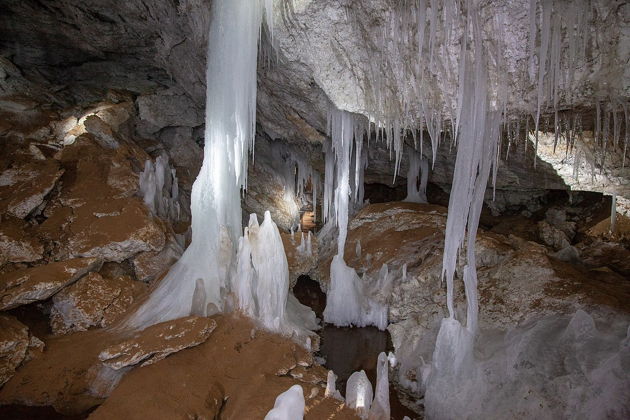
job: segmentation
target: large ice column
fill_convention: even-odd
[[[272,2],[268,0],[217,0],[212,2],[212,15],[210,25],[208,49],[204,160],[199,174],[193,186],[191,198],[192,224],[192,243],[149,298],[127,322],[128,327],[137,328],[188,315],[193,312],[204,315],[223,309],[222,289],[227,285],[232,257],[236,252],[241,231],[240,191],[246,183],[248,153],[252,148],[255,134],[256,82],[258,43],[263,13],[270,19]]]
[[[465,401],[464,393],[476,393],[474,389],[465,389],[464,380],[473,376],[475,367],[473,353],[474,335],[476,331],[478,313],[475,241],[484,195],[492,165],[496,162],[501,114],[494,109],[502,109],[500,104],[492,107],[488,94],[490,87],[488,82],[486,57],[483,51],[480,17],[477,9],[472,8],[467,18],[466,27],[471,29],[471,52],[463,49],[461,58],[460,79],[462,86],[461,104],[458,105],[460,114],[458,136],[458,147],[448,212],[443,260],[443,273],[447,286],[447,306],[450,317],[443,319],[434,350],[431,372],[427,382],[427,388],[425,396],[427,415],[436,418],[459,417],[465,413],[466,406],[443,396],[449,393],[462,394],[461,401]],[[453,298],[453,283],[459,252],[465,241],[467,246],[466,259],[463,274],[468,307],[465,328],[455,317]]]

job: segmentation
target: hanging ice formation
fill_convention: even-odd
[[[286,265],[285,254],[268,256],[279,265],[267,270],[268,261],[259,261],[268,252],[280,252],[276,246],[264,251],[248,234],[239,242],[241,234],[241,219],[240,194],[246,183],[248,153],[253,149],[255,128],[256,96],[256,67],[259,35],[264,13],[271,29],[272,2],[268,0],[220,0],[212,2],[212,17],[210,25],[207,66],[206,125],[203,165],[193,186],[191,199],[192,219],[192,242],[181,258],[172,268],[146,302],[126,322],[127,327],[138,328],[191,314],[208,315],[224,309],[226,296],[230,290],[238,296],[238,300],[246,312],[258,311],[264,325],[273,329],[282,323],[284,305],[278,304],[284,297],[279,288],[268,286],[274,275],[284,276],[280,272]],[[229,278],[236,271],[248,279],[256,275],[258,282],[254,291],[259,299],[250,299],[244,279]],[[277,229],[271,220],[266,218],[257,235],[268,235],[266,239],[277,239]],[[268,302],[260,295],[261,289],[274,296]],[[255,273],[246,265],[251,254]],[[233,264],[237,250],[242,258],[238,264]],[[274,303],[279,306],[270,309]]]
[[[410,148],[408,152],[409,158],[409,168],[407,174],[407,195],[404,201],[418,203],[427,203],[426,190],[428,178],[428,161],[423,158],[421,154]]]
[[[365,118],[345,111],[333,110],[329,116],[329,131],[332,141],[332,148],[326,148],[326,174],[324,196],[325,215],[334,216],[333,220],[338,228],[337,253],[333,258],[330,270],[330,280],[324,317],[324,321],[340,326],[361,326],[374,325],[383,330],[387,325],[387,306],[372,299],[366,288],[366,282],[359,278],[354,269],[346,265],[344,256],[351,199],[353,195],[351,185],[350,169],[352,158],[353,144],[363,143],[364,136],[368,134],[368,123]],[[361,146],[355,146],[355,165],[362,165]],[[333,196],[331,189],[334,185],[334,203],[329,202]],[[363,194],[357,193],[357,199]]]

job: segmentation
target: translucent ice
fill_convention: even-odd
[[[368,419],[375,420],[390,419],[389,386],[388,371],[389,367],[388,358],[386,354],[383,352],[379,354],[377,364],[377,381],[375,389],[374,401],[371,406]]]
[[[302,386],[298,385],[293,385],[292,387],[278,396],[275,401],[274,408],[268,412],[264,419],[267,420],[302,420],[304,415],[305,403]]]
[[[364,371],[354,372],[348,379],[346,385],[346,404],[348,407],[356,410],[358,415],[363,419],[367,419],[370,409],[372,403],[373,395],[372,385]]]
[[[224,309],[222,291],[228,287],[232,261],[237,251],[238,239],[241,235],[241,190],[246,184],[248,152],[252,149],[255,131],[258,41],[264,13],[271,24],[271,2],[259,0],[212,1],[208,43],[206,109],[204,158],[202,167],[193,185],[191,197],[192,227],[192,241],[189,247],[146,301],[126,323],[126,327],[139,328],[188,315],[193,311],[193,299],[196,304],[196,312],[205,315]]]

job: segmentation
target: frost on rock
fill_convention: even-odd
[[[350,408],[354,409],[362,419],[367,419],[370,409],[372,403],[373,395],[372,385],[364,371],[362,369],[361,371],[352,373],[352,374],[348,379],[346,385],[346,405]]]
[[[286,391],[282,393],[276,398],[273,409],[267,413],[264,419],[267,420],[299,420],[303,419],[305,407],[305,403],[302,386],[298,385],[294,385]]]

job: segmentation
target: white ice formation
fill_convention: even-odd
[[[301,236],[300,246],[299,244],[297,248],[296,248],[299,254],[303,255],[304,256],[312,256],[312,234],[310,231],[305,235],[302,231]],[[306,241],[305,239],[306,236]]]
[[[373,299],[366,286],[367,282],[361,279],[353,268],[347,266],[344,256],[351,200],[354,197],[361,200],[362,196],[355,182],[351,182],[351,172],[357,180],[362,177],[350,170],[354,144],[355,167],[359,172],[363,172],[364,165],[361,156],[362,145],[369,125],[364,117],[341,111],[333,110],[329,116],[329,129],[332,140],[332,148],[326,150],[326,174],[324,196],[324,216],[328,215],[338,228],[337,253],[333,258],[330,269],[330,282],[324,314],[324,321],[339,326],[355,326],[360,327],[372,325],[384,330],[387,325],[387,305]],[[358,193],[353,194],[352,185]],[[334,195],[330,191],[334,185]]]
[[[404,201],[418,203],[427,203],[426,190],[428,179],[428,174],[429,168],[427,159],[424,159],[421,154],[410,148],[408,153],[409,155],[409,166],[407,174],[407,195]]]
[[[161,155],[157,157],[154,164],[151,160],[146,160],[143,172],[140,173],[139,182],[139,188],[144,202],[153,215],[158,216],[164,219],[175,221],[179,220],[181,216],[181,211],[179,201],[179,191],[178,182],[175,169],[170,167],[167,156]]]
[[[275,401],[274,408],[268,412],[264,419],[265,420],[302,420],[304,415],[305,403],[302,386],[298,385],[294,385],[278,396]]]
[[[346,405],[357,412],[357,415],[363,419],[367,419],[372,404],[373,394],[372,385],[364,371],[354,372],[348,379],[346,385]]]
[[[374,393],[374,399],[370,409],[368,419],[372,420],[389,419],[391,412],[389,398],[389,381],[388,377],[389,373],[389,364],[387,355],[383,352],[379,354],[377,362],[377,380]]]
[[[247,314],[256,316],[264,327],[280,332],[291,333],[303,330],[288,320],[315,320],[300,304],[288,298],[288,266],[277,228],[267,212],[263,224],[258,226],[255,216],[241,239],[241,191],[246,185],[248,153],[253,149],[255,129],[257,57],[259,37],[264,14],[271,29],[272,0],[232,0],[213,2],[208,45],[206,127],[203,166],[193,186],[191,201],[192,215],[192,242],[179,261],[174,265],[149,298],[125,323],[126,328],[139,328],[191,314],[209,315],[225,309],[227,296],[234,296],[237,306]],[[151,194],[152,186],[160,183],[147,180],[145,198],[150,206],[157,194]],[[145,177],[149,179],[152,173],[163,173],[163,163],[160,159],[156,165],[157,172],[148,164]],[[287,302],[298,313],[286,314]]]

